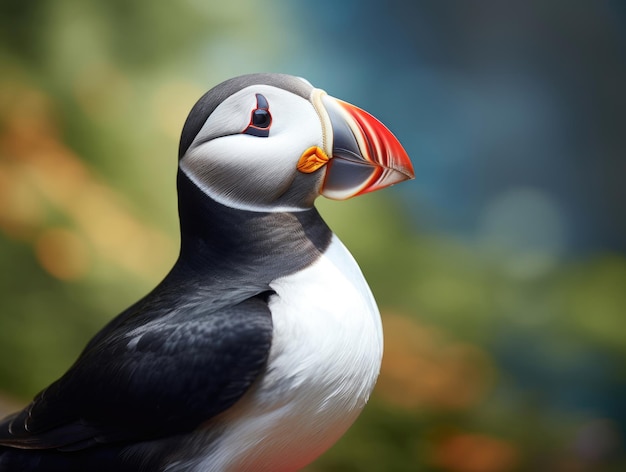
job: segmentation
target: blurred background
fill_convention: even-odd
[[[188,110],[204,91],[230,76],[259,71],[279,71],[302,76],[331,94],[365,108],[384,122],[398,137],[412,157],[417,180],[347,202],[318,201],[321,212],[360,262],[382,310],[387,343],[381,377],[369,406],[348,434],[307,472],[385,472],[626,471],[626,184],[626,5],[619,1],[405,1],[401,0],[229,1],[181,0],[177,2],[46,0],[0,0],[0,412],[21,406],[68,368],[89,338],[112,317],[153,287],[165,274],[176,257],[178,241],[175,184],[177,140]]]

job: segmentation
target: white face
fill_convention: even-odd
[[[300,210],[309,206],[317,195],[321,179],[319,175],[303,176],[296,168],[299,158],[306,149],[313,146],[324,147],[324,135],[319,115],[310,101],[282,89],[266,85],[254,85],[241,90],[224,100],[211,114],[180,161],[180,167],[195,184],[214,200],[231,207],[256,211],[279,211]],[[272,121],[267,137],[250,135],[244,132],[250,123],[252,113],[257,107],[257,93],[266,98]],[[310,195],[305,198],[280,199],[290,188],[296,179],[310,178]]]

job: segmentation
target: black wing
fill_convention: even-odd
[[[153,318],[136,313],[132,316],[121,316],[92,340],[72,368],[60,379],[38,395],[30,405],[22,411],[5,419],[0,425],[0,444],[19,448],[76,450],[107,442],[149,440],[189,431],[234,404],[246,391],[264,368],[271,344],[272,322],[266,296],[260,295],[245,300],[235,305],[207,311],[201,302],[182,306]]]

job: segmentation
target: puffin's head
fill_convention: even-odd
[[[179,168],[206,194],[218,202],[234,208],[257,211],[290,211],[310,208],[318,195],[339,200],[380,189],[414,177],[412,166],[406,153],[398,141],[384,125],[363,110],[334,98],[300,78],[281,74],[251,74],[227,80],[206,93],[191,110],[182,132],[179,153]]]

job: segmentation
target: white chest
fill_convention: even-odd
[[[383,347],[382,329],[379,313],[374,300],[357,264],[338,238],[333,237],[332,243],[322,258],[305,270],[275,281],[271,286],[277,295],[270,300],[274,331],[267,371],[260,380],[239,402],[222,416],[225,429],[209,454],[195,464],[198,471],[255,471],[288,472],[298,470],[315,459],[337,441],[355,420],[369,398],[379,372]]]

